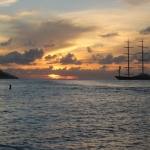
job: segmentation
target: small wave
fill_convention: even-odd
[[[25,149],[30,147],[17,146],[7,145],[0,144],[0,150],[24,150]]]

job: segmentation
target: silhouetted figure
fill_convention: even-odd
[[[11,89],[11,85],[10,83],[9,89]]]

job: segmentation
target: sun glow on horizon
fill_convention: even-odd
[[[55,79],[59,79],[59,75],[53,74],[51,74],[47,76],[51,77],[49,78]]]
[[[52,79],[77,79],[77,77],[75,76],[64,76],[53,74],[49,74],[51,75],[47,75]]]

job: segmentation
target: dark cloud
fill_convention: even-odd
[[[64,57],[63,56],[60,60],[60,63],[64,64],[62,65],[70,64],[81,65],[82,63],[79,59],[78,61],[74,54],[69,53]]]
[[[8,41],[0,43],[0,46],[7,46],[11,44],[12,40],[12,39],[11,37]]]
[[[32,47],[36,45],[36,40],[29,40],[28,42],[23,45],[26,46],[31,46]]]
[[[57,41],[52,40],[46,44],[44,44],[45,49],[46,48],[50,47],[54,47],[55,46],[55,42]]]
[[[10,35],[12,33],[13,35],[14,47],[20,47],[24,45],[30,46],[29,45],[33,46],[34,45],[34,41],[31,41],[28,38],[33,39],[37,41],[36,43],[36,47],[40,47],[47,48],[47,51],[55,50],[56,49],[68,47],[73,45],[77,43],[75,43],[71,42],[78,38],[83,37],[90,32],[92,32],[96,30],[98,28],[95,26],[80,26],[74,23],[70,20],[57,20],[55,19],[50,21],[38,23],[33,23],[31,24],[22,22],[14,21],[10,23],[14,26],[12,26],[11,30],[9,30]],[[27,42],[25,45],[25,40],[30,42]],[[24,36],[19,36],[22,35]]]
[[[127,57],[126,55],[122,55],[115,57],[111,54],[109,54],[104,57],[103,55],[99,54],[94,54],[96,55],[92,55],[91,61],[96,62],[98,62],[100,64],[113,64],[111,63],[119,64],[125,61],[126,59],[127,61]],[[133,54],[135,55],[130,56],[130,62],[132,62],[136,64],[141,64],[142,56],[141,54],[137,53]],[[145,61],[145,63],[149,63],[150,59],[150,53],[146,53],[143,57],[143,58]]]
[[[93,51],[91,47],[87,47],[87,49],[88,53],[92,53],[92,51]]]
[[[109,38],[114,37],[120,35],[117,33],[110,33],[106,34],[100,35],[100,37],[105,38]]]
[[[100,59],[99,62],[101,64],[110,64],[114,63],[118,64],[122,62],[126,59],[126,56],[121,56],[115,57],[111,54],[109,54],[104,58]]]
[[[45,44],[44,47],[46,48],[50,47],[54,47],[55,45],[51,43],[52,44]]]
[[[88,53],[90,53],[94,52],[97,48],[102,47],[104,46],[101,44],[94,44],[96,45],[88,46],[86,49]]]
[[[113,71],[109,69],[110,67],[111,66],[104,65],[97,69],[84,69],[81,67],[72,67],[68,69],[66,67],[64,68],[54,69],[53,66],[51,66],[47,68],[41,68],[29,69],[13,68],[9,68],[3,71],[16,75],[20,78],[49,78],[48,75],[53,74],[59,75],[64,77],[71,76],[77,77],[79,79],[112,79],[116,78],[114,76],[119,74],[117,72],[118,68],[115,68],[117,69]],[[132,73],[135,74],[139,73],[140,69],[136,68],[134,69],[132,69]],[[124,74],[128,71],[122,67],[121,74]]]
[[[58,56],[56,54],[52,56],[50,55],[46,56],[45,59],[47,61],[53,59],[58,58]]]
[[[142,57],[141,53],[136,53],[133,55],[132,56],[130,59],[132,61],[136,60],[135,61],[135,64],[141,64]],[[143,57],[144,63],[149,63],[150,59],[150,52],[145,53],[145,51]]]
[[[47,65],[48,64],[59,63],[60,59],[59,56],[61,56],[61,54],[54,54],[53,56],[49,55],[48,54],[45,58],[46,61],[48,61]]]
[[[81,60],[77,60],[77,59],[74,54],[69,53],[65,56],[62,56],[62,54],[59,54],[49,55],[45,57],[45,60],[49,62],[46,64],[60,63],[63,65],[73,64],[76,65],[81,65],[82,63],[82,61]]]
[[[50,74],[54,74],[66,77],[69,76],[73,76],[78,78],[79,79],[90,79],[111,78],[115,78],[113,77],[117,74],[116,70],[114,71],[109,71],[107,66],[103,66],[98,69],[93,69],[95,70],[89,69],[83,69],[80,67],[72,67],[68,69],[66,68],[59,69],[55,69],[51,66],[47,68],[25,69],[17,68],[9,68],[5,70],[4,71],[8,72],[17,76],[20,78],[49,78],[48,75]]]
[[[36,49],[31,49],[28,51],[24,51],[24,53],[22,54],[16,51],[11,52],[5,55],[0,55],[0,64],[8,64],[13,63],[25,65],[29,65],[37,59],[41,59],[44,54],[44,52],[41,48],[40,50]]]
[[[108,55],[104,57],[103,55],[99,54],[94,54],[96,55],[92,55],[91,61],[98,62],[100,64],[110,64],[114,63],[118,64],[122,62],[126,59],[126,56],[121,55],[123,56],[114,57],[112,54],[108,54]]]
[[[140,34],[145,35],[150,34],[150,26],[144,29],[139,32]]]
[[[91,64],[93,62],[98,62],[100,64],[113,64],[111,63],[119,64],[125,61],[126,59],[127,61],[127,55],[121,55],[116,57],[111,54],[109,54],[105,56],[104,56],[100,54],[96,54],[92,55],[92,56],[90,60]],[[141,64],[142,56],[141,54],[136,52],[133,56],[132,54],[129,59],[130,59],[130,62],[132,62],[136,64]],[[145,63],[149,63],[150,59],[150,52],[148,52],[144,54],[143,58],[145,61]]]
[[[109,67],[105,65],[104,65],[100,68],[103,70],[105,70]]]
[[[99,60],[103,58],[104,57],[100,54],[93,54],[90,60],[90,63],[94,62],[98,62]]]

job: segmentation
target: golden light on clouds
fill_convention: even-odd
[[[14,70],[13,74],[17,75],[17,71],[19,76],[30,77],[54,79],[68,79],[100,77],[109,75],[109,77],[114,77],[115,72],[117,74],[118,66],[122,65],[122,69],[126,65],[124,53],[126,53],[126,49],[123,49],[126,45],[125,41],[130,40],[132,44],[129,46],[135,47],[129,51],[133,54],[142,51],[139,47],[139,41],[143,38],[145,42],[144,46],[150,47],[149,41],[150,37],[149,10],[149,0],[117,0],[97,1],[95,0],[88,2],[84,0],[80,3],[71,1],[72,5],[68,5],[66,1],[61,2],[56,2],[52,0],[45,1],[44,3],[36,3],[36,0],[28,1],[29,2],[14,0],[0,0],[0,7],[3,7],[0,13],[0,63],[1,69],[7,69],[11,68]],[[132,60],[135,66],[140,63],[135,55]],[[133,2],[139,3],[140,7],[134,7]],[[53,9],[46,9],[48,5]],[[144,52],[149,52],[149,50],[144,49]],[[10,9],[7,8],[8,4]],[[29,3],[31,7],[29,9]],[[138,62],[133,61],[134,59]]]

